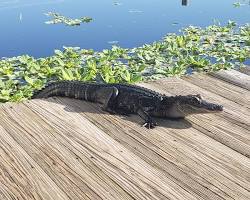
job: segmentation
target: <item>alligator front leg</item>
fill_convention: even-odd
[[[144,122],[143,126],[149,129],[151,129],[156,128],[154,127],[158,125],[157,124],[152,118],[147,111],[143,110],[143,108],[139,108],[137,111],[137,113],[141,118],[145,120],[145,124]]]
[[[116,97],[117,97],[119,92],[117,88],[115,87],[105,87],[98,89],[96,92],[96,101],[102,104],[102,109],[112,114],[116,113],[115,112],[115,103]]]
[[[142,125],[145,127],[149,129],[151,129],[158,125],[157,124],[152,118],[150,114],[151,113],[155,110],[156,99],[149,97],[142,97],[138,99],[138,108],[137,113],[141,118],[145,120],[145,123]]]

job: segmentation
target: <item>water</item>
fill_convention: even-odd
[[[170,32],[177,32],[182,27],[190,25],[202,26],[203,27],[212,24],[214,19],[219,20],[223,25],[229,20],[233,20],[240,24],[250,23],[250,6],[247,5],[236,8],[232,5],[237,0],[211,0],[207,1],[201,0],[191,0],[187,6],[182,6],[182,0],[123,0],[117,1],[107,0],[42,0],[0,0],[0,57],[9,57],[26,54],[38,57],[48,56],[53,54],[54,49],[62,49],[63,46],[77,46],[88,49],[101,50],[105,48],[110,48],[113,44],[117,44],[123,47],[129,48],[138,46],[161,39],[164,35]],[[82,16],[89,16],[93,18],[93,22],[76,27],[66,26],[62,24],[50,25],[45,24],[50,18],[43,14],[51,11],[59,13],[70,18],[79,18]],[[241,2],[249,3],[249,0]],[[113,4],[118,1],[117,6]]]

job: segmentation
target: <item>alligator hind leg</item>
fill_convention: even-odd
[[[102,109],[110,113],[114,114],[115,112],[115,103],[116,97],[117,97],[119,92],[117,88],[115,87],[105,87],[98,89],[96,92],[96,101],[102,104]]]

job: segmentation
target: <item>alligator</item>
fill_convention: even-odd
[[[205,113],[218,112],[223,110],[223,106],[218,104],[211,103],[204,100],[202,98],[199,94],[195,95],[186,95],[168,96],[140,86],[125,84],[114,83],[110,84],[100,83],[95,83],[76,81],[57,81],[49,84],[42,89],[36,92],[32,97],[32,99],[42,98],[46,98],[54,96],[68,97],[102,104],[102,109],[112,114],[120,114],[122,115],[137,114],[146,122],[142,125],[149,129],[154,128],[157,124],[153,118],[153,117],[157,117],[169,119],[183,119],[188,115]]]

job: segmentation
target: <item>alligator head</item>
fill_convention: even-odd
[[[223,111],[223,106],[221,105],[208,102],[202,99],[200,95],[188,95],[186,96],[180,96],[179,100],[177,100],[176,105],[178,110],[182,112],[185,116],[188,115],[192,114],[209,113]]]
[[[188,115],[195,114],[207,113],[211,113],[223,111],[223,106],[218,104],[211,103],[204,100],[202,98],[200,95],[188,95],[184,96],[178,96],[172,97],[171,103],[169,103],[169,97],[163,98],[162,103],[161,112],[162,110],[161,116],[169,118],[183,118]]]

